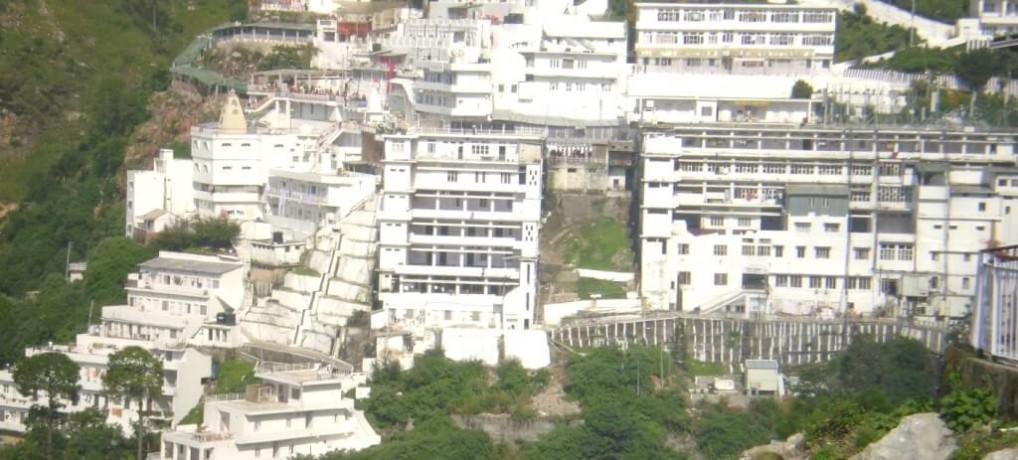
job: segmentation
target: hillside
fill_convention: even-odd
[[[142,157],[182,136],[197,117],[204,117],[201,98],[191,91],[166,91],[170,84],[168,62],[200,31],[245,14],[246,0],[105,0],[97,3],[74,0],[0,0],[0,83],[0,214],[7,213],[0,220],[0,321],[4,329],[0,360],[11,361],[24,345],[67,339],[83,329],[91,299],[99,305],[120,301],[124,270],[140,260],[146,252],[123,239],[110,239],[122,233],[124,209],[122,183],[125,156]],[[70,260],[105,261],[89,269],[92,280],[86,286],[61,280],[70,247]],[[30,291],[43,291],[33,299],[24,299]]]

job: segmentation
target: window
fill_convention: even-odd
[[[839,278],[832,276],[828,276],[824,278],[825,280],[825,288],[828,289],[837,289],[837,279]]]
[[[914,257],[914,245],[909,244],[880,243],[879,256],[880,260],[890,260],[911,261]]]
[[[831,247],[815,247],[815,258],[820,259],[829,259],[831,252]]]
[[[714,285],[719,286],[724,286],[728,284],[728,277],[727,273],[714,273]]]
[[[770,256],[771,251],[771,247],[769,246],[762,245],[757,247],[757,255],[760,256]]]
[[[963,277],[962,280],[962,289],[970,289],[971,285],[971,278],[967,277]]]
[[[783,257],[783,246],[778,245],[773,247],[774,255],[774,257],[780,258]]]
[[[689,245],[683,243],[678,245],[678,248],[677,253],[680,255],[688,255],[689,253]]]
[[[738,218],[738,226],[741,227],[750,227],[751,225],[751,219],[747,217],[742,217]]]
[[[713,227],[721,227],[724,225],[724,221],[723,217],[716,216],[712,216],[711,218],[710,216],[710,225]]]
[[[715,245],[714,248],[714,255],[719,256],[726,256],[727,254],[727,245]]]
[[[691,285],[691,272],[685,271],[680,271],[678,275],[678,279],[679,285]]]
[[[713,107],[705,106],[706,107],[701,107],[700,114],[701,116],[706,117],[713,117]]]
[[[840,224],[836,223],[826,223],[825,222],[824,227],[825,232],[832,233],[836,233],[838,232],[840,228]]]
[[[809,279],[809,288],[814,289],[820,289],[822,286],[822,277],[816,276],[810,276]]]
[[[870,277],[849,277],[847,281],[848,283],[848,289],[855,290],[867,290],[871,289],[871,281],[872,281]]]
[[[979,202],[978,205],[978,211],[983,212],[985,212],[987,208],[986,202]]]
[[[795,231],[801,233],[805,233],[810,231],[811,225],[810,223],[800,222],[798,222],[794,224]]]
[[[805,258],[806,251],[806,247],[804,246],[797,246],[796,248],[797,258],[801,259]]]
[[[796,275],[792,276],[790,276],[790,287],[797,288],[801,288],[802,286],[802,276]]]
[[[743,256],[751,256],[755,255],[755,247],[751,245],[743,245],[742,248],[741,252]]]
[[[865,260],[869,259],[870,248],[863,248],[857,247],[853,248],[854,258],[857,260]]]
[[[930,251],[930,260],[933,261],[938,261],[939,259],[939,253],[935,251]]]
[[[447,181],[450,182],[454,182],[458,181],[458,173],[455,171],[451,171],[447,172]]]
[[[972,254],[968,253],[965,253],[963,257],[963,260],[966,262],[970,262],[971,260]]]
[[[774,283],[775,287],[787,287],[789,283],[789,276],[787,275],[776,275],[775,278]]]

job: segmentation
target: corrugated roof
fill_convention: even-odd
[[[182,259],[160,257],[139,264],[139,268],[143,270],[160,271],[168,271],[187,272],[214,275],[221,275],[243,267],[240,264]]]
[[[789,184],[786,188],[786,195],[829,196],[848,196],[849,190],[848,185],[806,184]]]
[[[776,360],[746,360],[745,365],[747,369],[770,370],[779,370],[779,365]]]

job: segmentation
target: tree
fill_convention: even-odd
[[[80,367],[64,354],[56,353],[43,353],[25,358],[14,368],[13,377],[16,388],[22,395],[29,396],[36,402],[42,393],[47,399],[47,405],[43,407],[33,404],[33,416],[29,419],[41,421],[45,430],[47,459],[52,458],[53,433],[63,416],[59,410],[63,405],[61,399],[76,402],[80,388],[78,384]]]
[[[791,97],[794,99],[810,99],[813,93],[813,89],[811,85],[807,82],[803,80],[797,80],[793,86],[792,91]]]
[[[137,459],[145,458],[142,456],[146,412],[145,407],[153,396],[161,395],[163,382],[163,366],[161,361],[153,356],[145,349],[135,346],[129,346],[109,356],[108,369],[103,378],[103,392],[108,398],[124,400],[125,406],[129,400],[138,400],[138,420],[136,429],[137,447]]]

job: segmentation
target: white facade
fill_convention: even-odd
[[[194,198],[198,215],[204,217],[227,217],[242,221],[252,221],[265,217],[262,206],[262,195],[267,184],[270,170],[300,164],[336,168],[337,162],[331,156],[319,154],[339,133],[339,114],[328,104],[296,101],[288,98],[278,98],[272,101],[272,111],[255,126],[249,126],[239,101],[234,94],[228,98],[219,122],[193,127],[191,131],[192,145]]]
[[[161,149],[154,160],[152,171],[127,171],[126,210],[126,235],[132,237],[137,233],[145,234],[161,231],[161,228],[147,228],[145,216],[153,211],[163,210],[175,216],[184,216],[193,213],[195,209],[193,197],[192,174],[192,164],[190,159],[174,159],[174,152],[169,149]]]
[[[276,227],[292,230],[294,239],[302,240],[312,235],[318,228],[334,225],[346,216],[357,206],[374,195],[377,180],[376,176],[334,170],[323,172],[309,168],[294,167],[285,169],[273,169],[269,171],[268,186],[265,193],[269,213],[268,220]]]
[[[217,395],[207,398],[201,425],[180,425],[173,431],[163,432],[159,458],[166,460],[218,460],[287,459],[301,454],[316,456],[336,450],[358,450],[378,444],[381,440],[367,422],[362,412],[355,410],[353,400],[345,397],[343,393],[363,383],[364,379],[323,365],[293,366],[283,369],[274,369],[262,365],[255,374],[263,384],[249,387],[246,394]]]
[[[1018,31],[1018,6],[1013,2],[1002,0],[970,0],[970,16],[977,19],[979,30],[982,35],[990,37],[1012,34]]]
[[[998,133],[891,130],[858,132],[792,127],[753,128],[730,125],[687,128],[645,133],[642,157],[641,293],[650,308],[711,311],[731,307],[759,313],[820,314],[850,310],[864,315],[878,310],[961,317],[969,308],[974,287],[975,253],[1002,236],[1014,234],[1018,210],[1014,195],[995,193],[993,184],[1010,182],[1011,173],[998,166],[1014,167],[1014,136]]]
[[[244,296],[247,271],[245,265],[216,257],[161,251],[159,257],[139,264],[139,273],[130,275],[126,287],[128,298],[128,305],[104,307],[101,328],[103,335],[152,341],[168,344],[183,344],[195,337],[206,323],[215,323],[219,313],[232,313],[241,308]],[[232,340],[228,335],[220,338],[223,343]]]
[[[474,135],[426,134],[393,135],[385,137],[385,151],[382,205],[377,217],[379,229],[379,298],[387,315],[387,325],[412,329],[460,325],[488,328],[527,329],[533,325],[537,299],[537,264],[542,186],[542,143],[539,137],[497,133],[482,133]]]
[[[834,58],[835,29],[837,10],[833,7],[809,5],[684,3],[638,3],[637,38],[635,48],[638,66],[645,71],[656,72],[728,73],[745,74],[792,73],[798,74],[829,70]]]
[[[79,334],[72,345],[51,345],[26,349],[26,356],[49,352],[58,352],[66,355],[81,367],[79,403],[66,407],[68,411],[79,411],[89,407],[99,408],[108,414],[108,422],[120,425],[126,432],[130,432],[130,423],[137,418],[137,402],[109,401],[101,395],[102,377],[107,368],[108,355],[129,346],[136,346],[146,349],[163,361],[165,376],[163,393],[147,403],[147,410],[156,411],[155,417],[176,423],[199,401],[203,393],[202,380],[211,377],[211,359],[194,349],[186,348],[186,343],[207,323],[215,323],[216,315],[231,305],[239,306],[244,291],[243,282],[246,272],[241,264],[222,261],[215,257],[161,252],[160,257],[139,264],[139,273],[129,275],[127,286],[128,305],[103,307],[99,325],[92,326],[89,334]],[[24,428],[23,421],[32,402],[15,391],[11,371],[0,371],[0,428],[21,432]],[[220,335],[218,341],[226,341],[228,336]]]

